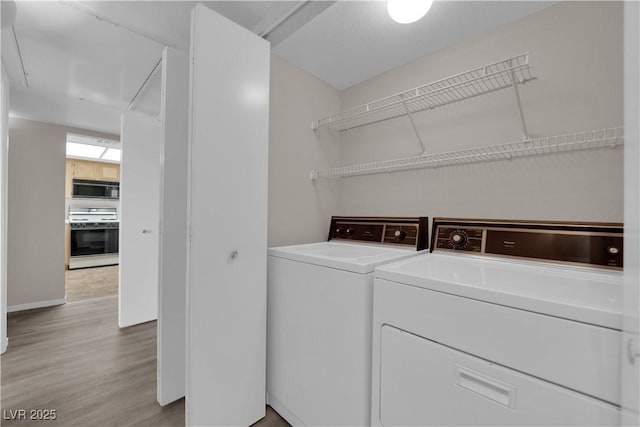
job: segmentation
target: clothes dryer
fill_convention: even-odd
[[[435,219],[432,229],[432,254],[418,256],[376,268],[374,286],[372,378],[372,426],[460,426],[550,426],[619,425],[622,306],[622,268],[623,234],[621,224],[561,223]]]

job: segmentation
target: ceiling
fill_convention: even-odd
[[[11,112],[14,116],[119,134],[121,112],[130,109],[155,115],[159,114],[161,73],[159,63],[165,45],[188,52],[190,33],[190,12],[196,1],[17,1],[17,18],[12,28],[2,30],[2,59],[11,80]],[[339,89],[344,89],[417,58],[535,12],[556,2],[522,1],[436,1],[428,15],[417,23],[406,25],[393,23],[386,13],[386,3],[382,1],[209,1],[204,4],[271,42],[273,53]]]

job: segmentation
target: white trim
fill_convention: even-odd
[[[8,345],[8,339],[7,337],[3,337],[1,340],[0,345],[0,354],[4,354],[6,352]]]
[[[62,299],[50,300],[45,301],[41,301],[30,303],[14,305],[7,307],[7,313],[40,308],[54,306],[66,304],[66,298]]]
[[[70,257],[69,264],[69,270],[73,269],[91,267],[103,266],[112,265],[116,265],[120,263],[119,252],[114,254],[104,254],[96,255],[78,256],[74,256]]]

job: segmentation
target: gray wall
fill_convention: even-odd
[[[272,54],[271,60],[269,154],[268,246],[275,246],[326,240],[330,216],[339,213],[339,182],[314,182],[309,179],[310,171],[339,165],[339,135],[325,129],[319,131],[317,136],[311,128],[312,120],[331,114],[340,109],[340,92],[336,89]]]
[[[65,299],[64,268],[65,145],[67,132],[114,139],[119,136],[98,133],[22,119],[10,118],[9,125],[8,203],[8,218],[7,297],[9,310],[20,308],[15,306],[44,304]]]
[[[342,92],[342,108],[348,108],[528,51],[536,80],[520,87],[524,112],[531,137],[556,135],[622,125],[622,3],[564,2],[494,30],[484,35],[424,57]],[[340,182],[342,213],[356,215],[411,215],[570,220],[623,221],[623,149],[613,150],[589,151],[434,169],[344,178]],[[443,152],[470,147],[518,141],[522,138],[513,90],[505,90],[416,115],[416,123],[429,153]],[[343,165],[415,155],[421,151],[407,119],[399,118],[342,133],[341,158]]]

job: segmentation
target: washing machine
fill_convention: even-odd
[[[431,254],[380,266],[375,270],[372,351],[372,426],[615,426],[620,424],[620,360],[621,356],[623,231],[621,224],[570,223],[470,220],[435,218],[432,228]]]
[[[373,292],[373,271],[376,266],[414,256],[428,247],[427,218],[390,218],[332,217],[328,241],[268,249],[267,348],[267,402],[292,425],[327,426],[366,426],[370,425],[372,304]]]

